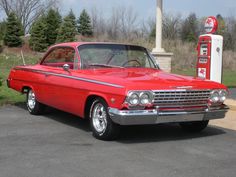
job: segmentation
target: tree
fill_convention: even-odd
[[[178,38],[179,37],[180,25],[181,17],[180,15],[176,15],[166,14],[164,15],[163,24],[163,38],[165,39],[169,39],[174,40]]]
[[[30,27],[34,21],[38,18],[45,12],[49,9],[53,7],[55,7],[58,2],[58,0],[0,0],[0,9],[2,9],[8,17],[11,12],[14,12],[18,18],[21,22],[23,26],[24,32],[27,32]]]
[[[6,22],[4,21],[2,22],[0,22],[0,41],[3,40],[5,34],[6,28]]]
[[[64,18],[59,30],[57,38],[57,42],[70,42],[75,41],[76,29],[76,22],[74,14],[71,9],[69,14]]]
[[[29,42],[31,49],[35,51],[41,52],[45,51],[48,46],[46,35],[47,33],[47,29],[46,18],[45,16],[41,16],[38,20],[34,22],[31,28],[30,32],[31,34]]]
[[[91,22],[93,31],[93,35],[97,38],[102,37],[105,35],[106,35],[106,21],[103,16],[103,13],[100,8],[99,11],[95,6],[93,9],[92,7],[91,14]]]
[[[85,9],[81,12],[78,22],[78,32],[84,36],[92,36],[93,34],[91,22],[90,16],[88,14]]]
[[[22,26],[20,22],[17,18],[15,14],[13,13],[14,12],[10,13],[7,19],[6,26],[6,30],[4,38],[4,44],[10,47],[17,47],[22,45],[22,39],[20,37],[22,34]]]
[[[52,9],[50,9],[47,14],[46,19],[47,32],[46,35],[47,44],[50,45],[54,44],[56,41],[58,33],[61,23],[62,20],[61,17],[60,13],[56,10]]]
[[[74,13],[72,9],[71,9],[68,15],[68,18],[72,20],[71,21],[73,25],[73,26],[77,27],[76,18]]]
[[[149,35],[149,39],[151,40],[155,39],[156,35],[156,25],[154,25]]]
[[[133,9],[132,7],[127,8],[125,7],[121,7],[119,8],[121,23],[121,33],[124,38],[124,39],[128,39],[128,40],[133,37],[132,36],[133,32],[137,29],[135,28],[137,25],[137,14]]]
[[[198,29],[198,21],[196,16],[195,13],[193,13],[189,15],[185,20],[182,25],[181,33],[181,37],[182,41],[192,42],[196,42],[199,34]]]
[[[225,22],[223,18],[219,13],[216,17],[218,22],[218,27],[217,34],[220,35],[224,35],[225,29]]]

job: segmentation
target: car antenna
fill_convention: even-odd
[[[23,65],[25,66],[26,64],[25,63],[24,54],[23,56],[23,51],[21,49],[21,57],[23,61]]]

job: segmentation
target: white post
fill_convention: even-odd
[[[158,53],[160,53],[165,52],[163,48],[162,47],[162,16],[163,0],[156,0],[157,2],[156,17],[156,46],[153,50],[153,52]]]

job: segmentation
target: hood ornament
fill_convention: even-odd
[[[192,86],[175,86],[177,87],[173,87],[171,88],[182,89],[190,89],[194,87]]]

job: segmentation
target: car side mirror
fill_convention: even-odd
[[[64,64],[63,66],[63,70],[68,71],[69,71],[70,67],[69,64]]]

